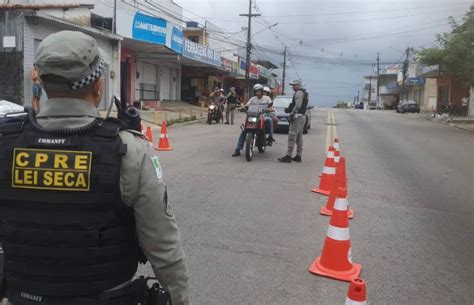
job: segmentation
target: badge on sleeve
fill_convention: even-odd
[[[155,169],[156,174],[158,179],[161,179],[162,177],[162,170],[160,162],[158,157],[156,156],[152,156],[154,157],[151,157],[152,162]]]

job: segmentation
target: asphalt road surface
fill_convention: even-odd
[[[276,135],[277,143],[263,154],[256,154],[252,162],[246,162],[245,157],[231,158],[239,132],[239,125],[212,125],[196,124],[169,128],[169,134],[173,152],[159,152],[169,190],[169,197],[179,223],[190,270],[192,303],[196,305],[257,304],[344,304],[348,283],[313,275],[308,272],[309,265],[321,252],[330,218],[318,215],[320,207],[325,204],[326,197],[311,192],[323,167],[328,126],[337,130],[341,143],[341,151],[347,160],[349,203],[356,215],[350,224],[353,261],[362,264],[361,277],[366,280],[369,304],[472,304],[474,281],[473,236],[474,134],[406,115],[378,111],[334,110],[335,128],[327,125],[328,109],[313,110],[312,129],[304,138],[303,163],[279,164],[277,158],[285,154],[287,135]],[[141,272],[150,272],[146,267]]]

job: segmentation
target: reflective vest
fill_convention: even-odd
[[[8,287],[35,295],[48,296],[71,296],[94,295],[115,287],[131,279],[137,270],[138,258],[138,249],[133,210],[122,202],[120,188],[121,159],[126,153],[126,148],[118,135],[120,124],[104,121],[101,126],[83,133],[69,136],[52,133],[43,133],[33,129],[29,123],[17,122],[0,124],[0,237],[5,253],[5,277]]]

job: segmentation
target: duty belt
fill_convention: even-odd
[[[36,305],[117,305],[122,305],[143,304],[143,294],[146,288],[146,281],[143,279],[137,279],[127,286],[118,290],[105,292],[99,295],[93,296],[71,297],[49,297],[36,295],[16,289],[9,289],[7,286],[7,297],[13,304]]]

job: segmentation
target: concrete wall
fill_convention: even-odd
[[[21,14],[5,11],[0,11],[0,84],[0,100],[3,99],[22,105],[24,104],[24,93],[23,80],[24,76],[23,61],[23,17]],[[15,36],[16,44],[16,48],[3,48],[3,36]]]
[[[25,21],[24,26],[24,57],[23,66],[24,72],[23,81],[24,95],[26,104],[31,104],[32,94],[32,81],[30,77],[30,72],[33,66],[34,60],[34,54],[39,43],[49,35],[65,29],[62,25],[58,24],[54,25],[53,24],[40,22],[36,24],[33,24]],[[95,37],[102,52],[103,58],[107,65],[107,69],[105,74],[104,83],[105,86],[100,109],[105,109],[110,103],[112,95],[120,92],[119,83],[119,79],[120,71],[118,59],[119,53],[119,46],[118,42],[106,39],[100,36],[95,36]],[[42,103],[46,98],[46,96],[42,98]]]
[[[425,83],[424,91],[423,106],[420,110],[427,112],[432,112],[436,110],[437,90],[436,79],[434,78],[426,78]]]

